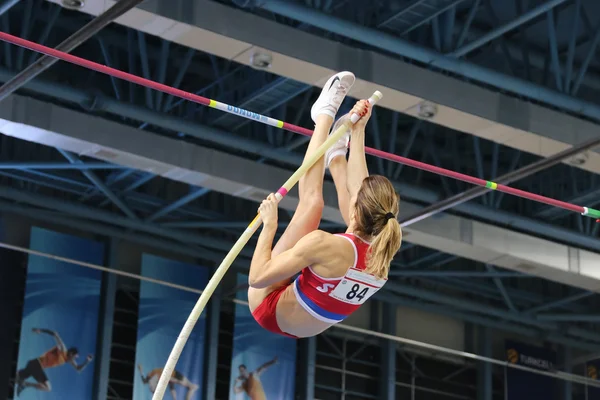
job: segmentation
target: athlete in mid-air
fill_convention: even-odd
[[[52,390],[51,384],[45,372],[46,369],[58,367],[68,363],[80,373],[93,359],[92,354],[88,355],[83,363],[78,365],[76,361],[79,355],[79,350],[75,347],[67,348],[57,332],[51,330],[34,328],[32,331],[36,334],[46,334],[52,336],[55,341],[56,345],[39,357],[28,362],[25,367],[17,372],[16,381],[16,396],[20,395],[25,388],[32,388],[48,392]],[[34,378],[35,382],[27,381],[29,377]]]
[[[354,113],[361,117],[325,155],[311,167],[299,181],[299,203],[289,225],[274,247],[273,243],[277,229],[277,198],[272,193],[261,205],[259,210],[263,226],[256,245],[249,273],[248,301],[250,310],[256,321],[267,330],[281,335],[293,337],[308,337],[316,335],[343,320],[362,305],[386,283],[391,261],[401,246],[402,234],[397,218],[399,211],[399,198],[391,182],[383,176],[369,175],[365,155],[365,126],[371,115],[371,107],[368,101],[358,101],[348,116],[344,116],[331,128],[341,103],[354,83],[356,77],[350,72],[340,72],[329,79],[310,111],[315,127],[304,158],[309,158],[326,140],[330,131],[334,131]],[[332,234],[318,230],[324,205],[322,192],[325,166],[329,169],[336,187],[341,214],[348,227],[344,234]],[[350,136],[351,142],[349,157],[346,161]],[[301,273],[297,279],[291,280],[297,273]]]
[[[246,366],[242,364],[238,367],[240,375],[236,379],[234,390],[235,394],[244,393],[252,400],[267,400],[262,383],[260,379],[261,376],[267,368],[277,363],[277,356],[274,359],[262,365],[252,372],[249,372]]]
[[[187,389],[187,393],[184,400],[190,400],[199,387],[198,385],[193,383],[186,377],[178,371],[173,371],[168,383],[170,392],[173,400],[177,400],[177,395],[175,385],[179,385]],[[141,375],[142,380],[144,384],[148,384],[151,393],[154,394],[159,380],[163,370],[162,368],[152,369],[145,377],[141,365],[138,365],[138,369]]]

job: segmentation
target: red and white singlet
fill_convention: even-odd
[[[302,307],[315,318],[321,321],[334,324],[342,321],[361,306],[385,284],[386,279],[378,279],[372,275],[365,272],[367,254],[370,244],[353,234],[335,234],[350,241],[354,249],[355,255],[355,264],[349,268],[344,276],[339,278],[325,278],[316,274],[310,266],[303,269],[301,274],[293,283],[293,289],[297,300]]]

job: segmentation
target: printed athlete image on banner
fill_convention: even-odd
[[[558,382],[554,378],[512,368],[507,368],[507,400],[520,400],[543,399],[552,400],[557,392]],[[551,349],[537,347],[511,341],[506,341],[505,346],[508,362],[515,364],[546,371],[555,371],[556,357],[556,352]]]
[[[96,350],[102,273],[96,270],[30,254],[28,263],[27,276],[15,387],[15,398],[26,400],[63,400],[68,399],[91,400],[94,386],[94,372],[93,357]],[[31,231],[30,249],[93,264],[103,265],[104,260],[104,247],[101,243],[34,227]]]
[[[181,330],[198,299],[199,294],[141,280],[140,289],[138,328],[138,336],[136,350],[136,368],[133,400],[147,400],[151,399],[171,350]],[[165,399],[201,400],[202,396],[202,385],[204,366],[206,317],[203,313],[189,338],[170,380]],[[209,271],[205,268],[159,257],[144,253],[142,260],[142,275],[148,277],[201,290],[207,285]]]
[[[295,396],[296,349],[296,340],[268,332],[259,326],[251,315],[247,305],[241,304],[235,304],[235,321],[230,384],[230,400],[293,400]],[[248,275],[238,274],[237,280],[239,286],[248,282]],[[237,292],[237,299],[247,301],[247,291],[242,290]]]

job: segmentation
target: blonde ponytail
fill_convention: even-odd
[[[367,258],[366,272],[370,273],[380,279],[387,278],[390,264],[401,245],[402,239],[402,231],[397,218],[399,211],[399,197],[390,181],[381,175],[373,175],[364,179],[357,194],[354,221],[355,225],[354,232],[360,236],[371,239],[371,243]]]
[[[371,243],[369,252],[367,255],[367,264],[366,271],[380,279],[387,278],[390,264],[401,245],[402,239],[402,231],[399,223],[396,218],[390,218],[385,225],[379,234],[375,237]]]

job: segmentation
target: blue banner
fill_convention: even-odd
[[[586,374],[588,378],[595,380],[600,380],[600,360],[595,360],[597,361],[592,361],[587,363],[586,368]],[[600,388],[592,387],[588,387],[588,399],[600,399]]]
[[[133,400],[151,399],[165,364],[182,328],[198,299],[198,294],[143,280],[140,285],[140,298],[138,324],[138,335],[136,351],[136,369]],[[202,399],[202,385],[204,370],[205,335],[206,323],[205,313],[203,313],[190,336],[178,362],[176,370],[171,377],[165,400],[170,396],[174,399],[197,400]],[[147,254],[144,254],[142,260],[142,275],[151,278],[200,290],[204,289],[208,280],[208,272],[206,268],[187,264]]]
[[[554,378],[512,368],[507,368],[507,400],[528,400],[535,399],[554,400],[558,392],[558,382]],[[556,362],[556,352],[550,349],[531,346],[516,342],[506,341],[506,349],[507,359],[510,363],[546,371],[554,371]]]
[[[38,256],[30,256],[28,265],[15,390],[15,398],[26,400],[60,400],[71,399],[86,400],[92,398],[95,372],[93,358],[96,347],[102,275],[99,271]],[[30,249],[93,264],[104,264],[104,246],[100,243],[35,227],[31,229]]]
[[[247,305],[235,304],[235,321],[230,384],[230,400],[293,400],[295,396],[296,349],[296,340],[268,332],[258,325],[251,314]],[[249,276],[242,274],[237,274],[238,285],[247,284]],[[237,298],[241,300],[247,301],[247,290],[238,291]]]

